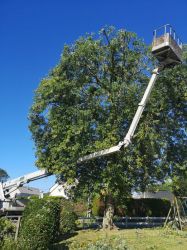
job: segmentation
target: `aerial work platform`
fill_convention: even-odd
[[[171,25],[167,24],[159,28],[154,30],[154,34],[152,48],[152,52],[153,54],[162,65],[167,66],[173,66],[181,63],[182,61],[182,43],[180,39],[177,35],[175,31],[172,27]]]
[[[141,101],[138,105],[137,111],[136,112],[131,123],[128,131],[126,135],[123,140],[116,145],[109,148],[98,151],[79,158],[77,163],[79,163],[103,156],[111,154],[117,152],[121,150],[121,148],[126,148],[130,144],[143,112],[149,98],[152,90],[157,79],[160,71],[165,69],[167,67],[174,66],[182,63],[182,43],[173,28],[168,24],[167,24],[155,30],[154,29],[154,34],[152,48],[152,54],[156,57],[160,64],[152,71],[152,75],[150,79],[149,83],[145,91]]]

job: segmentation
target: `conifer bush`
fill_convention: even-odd
[[[51,249],[53,244],[59,240],[61,236],[67,235],[72,232],[76,229],[76,221],[77,217],[73,209],[73,205],[70,201],[53,197],[45,197],[44,199],[40,199],[36,198],[31,200],[27,206],[24,212],[18,241],[17,249],[21,250],[25,249],[30,250],[44,250]]]
[[[20,245],[20,249],[30,249],[35,250],[50,249],[50,246],[58,239],[59,233],[60,207],[60,203],[59,199],[52,199],[46,198],[44,199],[35,199],[30,202],[24,212],[23,219],[21,226],[19,241]]]

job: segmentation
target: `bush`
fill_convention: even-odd
[[[35,199],[30,201],[24,212],[21,227],[19,241],[20,245],[19,248],[22,249],[33,249],[31,250],[49,249],[52,243],[56,241],[59,235],[59,222],[60,208],[60,204],[59,199],[49,198],[43,199]]]
[[[14,238],[10,237],[5,237],[3,241],[3,243],[1,247],[1,250],[24,250],[20,248],[18,248],[18,242],[15,242]]]
[[[114,236],[114,237],[97,240],[98,241],[90,243],[86,246],[83,246],[79,243],[77,242],[73,244],[71,244],[71,248],[74,249],[91,250],[122,250],[127,250],[129,249],[126,242],[124,238],[118,236]]]
[[[145,199],[140,199],[126,198],[124,201],[123,206],[114,205],[115,207],[115,215],[120,216],[145,216],[162,217],[167,216],[169,209],[171,205],[169,200],[161,199],[153,199],[149,198]],[[93,209],[92,211],[94,216],[103,216],[104,214],[104,202],[99,197],[95,197],[93,201]]]
[[[5,218],[0,218],[0,246],[1,246],[5,243],[3,243],[6,237],[10,237],[14,236],[15,232],[15,225],[9,220]]]
[[[21,227],[18,240],[13,249],[12,246],[13,243],[11,239],[7,239],[4,243],[4,249],[27,250],[33,250],[52,249],[52,245],[59,239],[59,235],[60,236],[66,235],[74,231],[76,227],[76,221],[77,217],[73,209],[73,204],[69,201],[65,199],[61,201],[61,199],[53,197],[46,197],[42,199],[37,198],[31,199],[24,212],[23,217],[21,223]]]
[[[126,209],[124,209],[124,213],[123,216],[147,216],[160,217],[167,216],[170,207],[170,203],[168,200],[160,199],[137,199],[128,198],[130,199],[126,199],[124,203],[125,203]]]
[[[92,214],[95,216],[102,216],[104,215],[105,205],[103,201],[100,197],[101,196],[95,196],[92,203]]]
[[[60,219],[60,234],[63,236],[73,232],[76,228],[76,224],[77,216],[75,212],[74,211],[74,207],[72,203],[70,201],[63,199],[61,204]]]
[[[85,201],[84,200],[82,201],[78,201],[74,203],[74,212],[75,212],[77,216],[81,216],[82,217],[86,216],[87,212],[87,205]]]

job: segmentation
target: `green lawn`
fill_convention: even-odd
[[[117,239],[122,239],[126,241],[127,245],[130,250],[152,250],[156,249],[161,250],[187,250],[187,232],[174,231],[167,229],[126,229],[122,230],[118,230],[106,231],[98,230],[100,231],[94,230],[86,230],[78,231],[75,235],[68,239],[62,241],[53,249],[64,249],[62,250],[68,249],[72,250],[77,249],[82,249],[86,247],[89,243],[94,242],[101,239],[105,239],[106,241],[110,242],[117,237]]]

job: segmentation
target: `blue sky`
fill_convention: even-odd
[[[109,0],[96,0],[92,1],[80,0],[27,0],[0,0],[0,109],[0,168],[5,169],[12,178],[37,170],[34,165],[35,159],[34,147],[28,127],[28,112],[33,100],[34,92],[38,85],[41,79],[47,75],[50,69],[54,67],[59,61],[62,50],[65,43],[69,44],[74,42],[79,36],[83,35],[87,32],[95,32],[107,25],[113,25],[119,28],[124,28],[137,33],[139,37],[143,38],[147,44],[151,43],[153,29],[167,23],[172,24],[183,41],[187,41],[187,0],[159,0],[155,1],[151,0],[117,0],[113,1]],[[54,183],[54,177],[38,181],[29,185],[39,187],[45,190]]]

